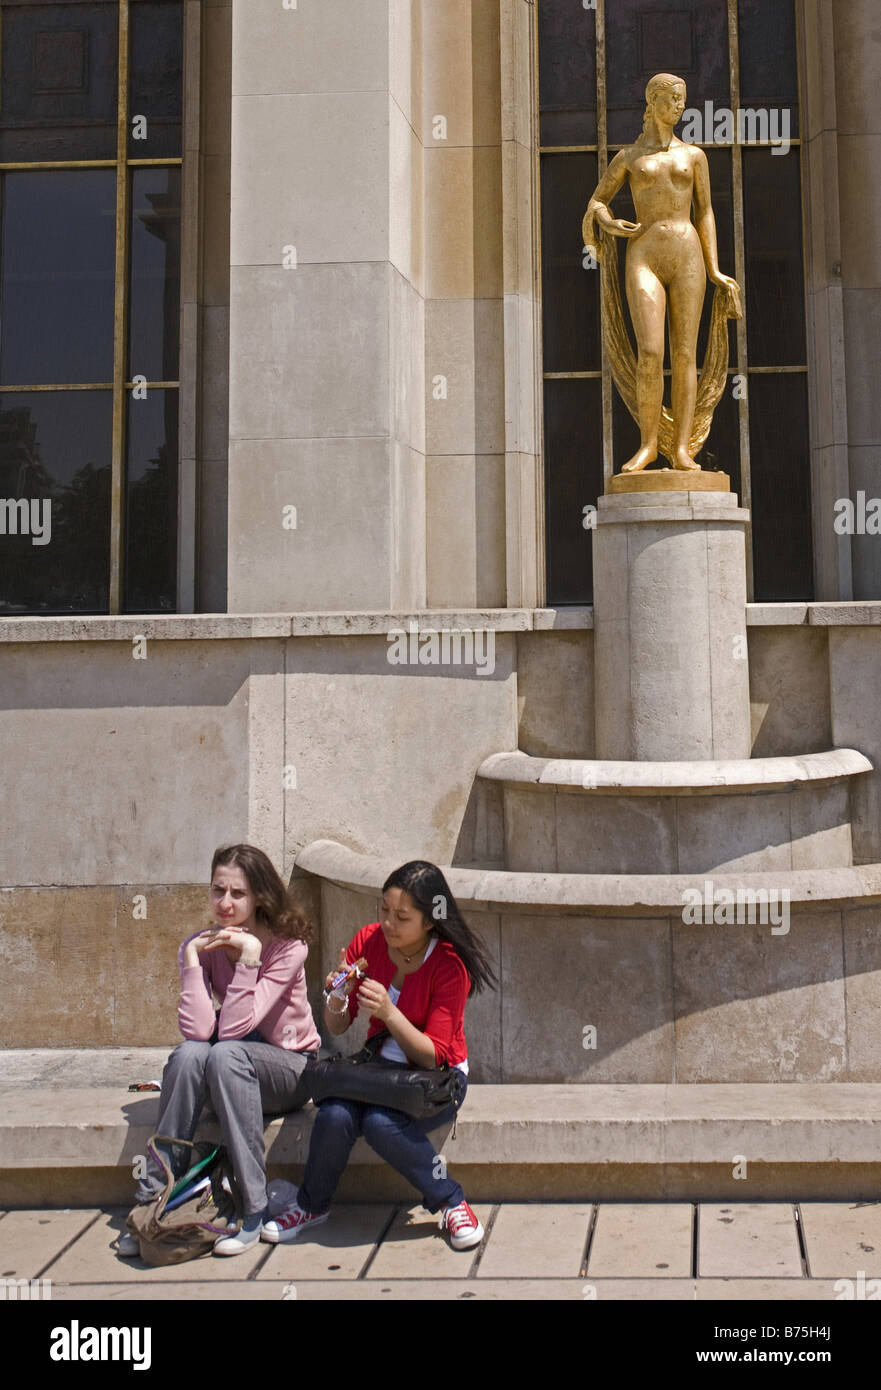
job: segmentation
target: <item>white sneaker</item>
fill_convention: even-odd
[[[116,1247],[118,1255],[124,1258],[140,1257],[140,1247],[139,1240],[132,1234],[126,1230],[119,1236]]]
[[[307,1212],[295,1205],[291,1210],[264,1223],[261,1238],[265,1242],[274,1244],[279,1243],[288,1243],[296,1239],[304,1229],[323,1223],[328,1219],[329,1211],[318,1216]]]
[[[242,1229],[236,1235],[222,1236],[215,1241],[213,1248],[213,1254],[223,1256],[235,1256],[253,1248],[259,1242],[263,1228],[259,1223],[253,1230],[249,1231]]]

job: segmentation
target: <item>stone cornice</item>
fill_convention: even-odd
[[[238,640],[387,635],[393,631],[409,631],[409,623],[417,623],[419,632],[462,630],[490,630],[499,632],[582,631],[593,630],[593,611],[590,605],[556,608],[474,609],[384,612],[380,611],[291,613],[56,616],[0,616],[0,643],[131,641],[138,637],[164,641]],[[752,603],[747,605],[747,627],[817,626],[881,627],[881,602],[858,601],[823,603]]]

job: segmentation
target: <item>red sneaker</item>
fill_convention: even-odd
[[[440,1214],[439,1226],[441,1230],[446,1230],[449,1235],[451,1244],[454,1249],[461,1250],[472,1248],[479,1244],[485,1235],[484,1229],[467,1202],[464,1201],[458,1205],[445,1207]]]
[[[296,1239],[304,1229],[325,1222],[328,1218],[329,1212],[314,1216],[296,1205],[288,1211],[264,1222],[260,1238],[267,1243],[288,1243]]]

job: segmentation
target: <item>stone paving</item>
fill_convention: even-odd
[[[180,1266],[158,1269],[118,1257],[113,1244],[124,1223],[124,1209],[9,1211],[0,1215],[0,1279],[50,1280],[52,1300],[310,1299],[673,1300],[833,1301],[881,1296],[881,1228],[881,1202],[773,1204],[478,1204],[475,1208],[488,1233],[477,1251],[454,1252],[437,1231],[436,1219],[417,1205],[338,1205],[328,1222],[288,1246],[259,1245],[254,1251],[229,1259],[208,1257]]]

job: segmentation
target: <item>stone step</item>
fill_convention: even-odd
[[[881,1085],[866,1083],[803,1084],[587,1085],[476,1085],[471,1087],[456,1130],[439,1147],[473,1200],[677,1201],[874,1199],[881,1173]],[[0,1207],[60,1207],[129,1200],[132,1168],[157,1124],[158,1096],[127,1092],[128,1083],[158,1076],[165,1050],[120,1049],[94,1052],[6,1053],[0,1087]],[[298,1180],[306,1158],[314,1111],[309,1108],[268,1122],[266,1138],[270,1171]],[[413,1197],[409,1189],[364,1143],[358,1144],[340,1190],[341,1201]],[[207,1120],[200,1134],[216,1135],[216,1126]]]
[[[478,769],[488,810],[495,793],[495,818],[503,823],[503,845],[496,849],[508,870],[527,873],[547,871],[583,874],[749,873],[848,868],[853,864],[850,797],[852,779],[872,771],[872,763],[855,749],[835,749],[802,756],[695,762],[623,762],[545,759],[516,752],[493,754]]]
[[[464,915],[474,912],[502,913],[512,921],[516,916],[657,918],[669,916],[682,921],[683,905],[692,901],[691,894],[731,894],[731,900],[759,906],[784,900],[794,913],[862,908],[881,903],[881,863],[822,869],[782,869],[758,872],[618,873],[528,872],[486,867],[472,862],[441,867]],[[386,858],[364,854],[327,839],[312,841],[296,857],[298,871],[375,900],[388,871]]]

